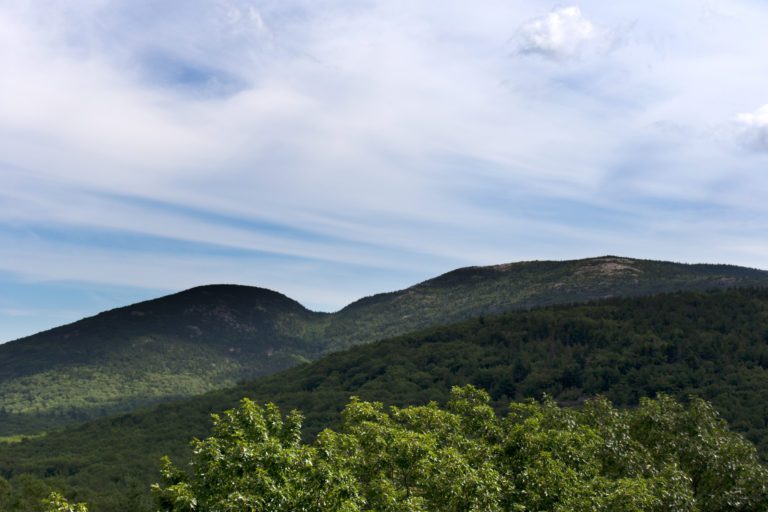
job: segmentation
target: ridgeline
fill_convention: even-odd
[[[280,293],[260,288],[231,285],[209,285],[102,313],[93,317],[0,345],[0,436],[27,434],[228,387],[240,381],[265,376],[349,347],[426,328],[477,317],[554,304],[578,303],[611,297],[648,295],[684,290],[705,290],[768,285],[768,272],[729,265],[689,265],[609,256],[573,261],[538,261],[459,269],[403,290],[363,298],[332,314],[312,312]]]

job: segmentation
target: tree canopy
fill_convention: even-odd
[[[189,472],[178,469],[166,458],[162,485],[153,486],[161,510],[170,512],[215,511],[377,511],[390,512],[515,510],[520,511],[754,511],[768,508],[768,469],[760,463],[754,446],[732,431],[707,402],[693,398],[687,408],[665,395],[643,400],[637,408],[620,410],[601,397],[587,402],[580,408],[562,408],[550,399],[511,405],[507,415],[500,419],[489,405],[486,392],[470,386],[453,388],[451,399],[444,409],[435,404],[385,410],[381,404],[352,399],[344,411],[340,431],[324,430],[312,444],[301,443],[301,415],[295,411],[283,416],[272,403],[262,407],[245,398],[238,408],[214,417],[212,436],[194,442],[194,456]]]

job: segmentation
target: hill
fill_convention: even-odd
[[[313,320],[325,315],[308,311],[298,303],[278,293],[266,289],[228,285],[195,288],[184,292],[102,313],[93,317],[0,346],[0,435],[7,435],[79,421],[233,385],[240,379],[258,377],[293,366],[320,354],[305,337],[293,333],[292,324],[311,325]]]
[[[208,434],[210,413],[236,406],[239,399],[247,395],[257,403],[274,402],[283,410],[298,409],[304,413],[307,439],[339,421],[339,412],[351,395],[395,405],[423,404],[433,400],[444,404],[452,385],[472,384],[488,391],[494,407],[502,413],[510,402],[547,393],[564,405],[578,405],[583,399],[600,393],[621,406],[633,406],[641,398],[662,391],[685,401],[690,393],[711,401],[729,423],[757,445],[764,459],[768,454],[768,288],[702,292],[684,292],[636,298],[611,299],[590,304],[559,306],[474,319],[360,346],[264,378],[183,401],[161,404],[150,410],[136,411],[58,430],[41,437],[3,446],[0,452],[0,476],[10,479],[30,474],[79,489],[78,499],[94,503],[93,511],[139,510],[135,491],[158,479],[159,457],[169,454],[177,463],[189,457],[189,440]]]
[[[0,346],[0,436],[29,433],[235,385],[238,381],[267,375],[335,351],[431,326],[537,306],[585,301],[614,296],[634,296],[663,292],[768,285],[768,272],[726,265],[688,265],[607,256],[577,261],[539,261],[459,269],[403,290],[364,298],[332,314],[311,312],[290,298],[266,289],[232,285],[205,286],[118,309]]]
[[[614,297],[629,297],[688,290],[709,290],[768,285],[768,271],[728,265],[688,264],[606,256],[579,260],[522,262],[482,267],[469,267],[458,269],[400,291],[380,294],[358,300],[326,319],[329,325],[324,331],[325,342],[331,350],[347,348],[359,342],[388,337],[428,327],[487,315],[556,304],[579,303]]]

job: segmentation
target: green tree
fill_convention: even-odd
[[[642,399],[640,406],[627,414],[630,431],[635,439],[641,442],[656,464],[672,462],[678,466],[690,480],[690,488],[702,510],[720,511],[741,510],[766,510],[768,506],[768,468],[760,464],[755,447],[739,435],[729,431],[727,425],[710,404],[700,399],[693,399],[687,409],[668,396],[660,395],[656,400]]]
[[[275,406],[258,407],[245,399],[237,409],[215,417],[212,437],[194,443],[194,459],[189,473],[178,470],[166,458],[163,485],[154,486],[161,510],[178,512],[197,511],[318,511],[323,510],[396,512],[517,510],[522,511],[585,511],[640,512],[764,510],[768,507],[767,471],[758,461],[754,447],[731,432],[708,404],[695,399],[687,409],[666,396],[644,402],[635,410],[619,410],[603,399],[594,400],[579,410],[558,407],[551,399],[512,405],[505,419],[499,419],[488,404],[488,394],[470,386],[453,389],[452,398],[443,410],[434,403],[422,407],[392,408],[386,413],[382,405],[353,399],[344,412],[341,431],[323,430],[312,446],[300,443],[300,416],[295,411],[283,418]]]
[[[438,510],[445,511],[498,509],[502,478],[494,464],[497,440],[500,434],[497,418],[487,404],[487,395],[470,387],[454,390],[454,398],[443,411],[434,403],[424,407],[392,408],[389,414],[383,412],[382,404],[363,402],[354,398],[344,412],[342,433],[325,430],[315,443],[326,464],[346,467],[354,476],[357,494],[361,499],[355,504],[361,510],[402,511]]]
[[[194,441],[192,472],[188,474],[177,470],[166,457],[162,474],[167,487],[153,486],[161,509],[176,512],[199,511],[297,511],[358,510],[349,504],[355,500],[353,482],[348,471],[322,463],[315,448],[300,444],[301,416],[295,411],[283,418],[272,403],[262,408],[245,398],[238,409],[227,411],[221,416],[213,415],[214,424],[212,437]]]
[[[84,503],[70,504],[63,496],[56,492],[52,492],[45,501],[46,512],[88,512],[86,505]]]

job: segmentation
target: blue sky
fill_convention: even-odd
[[[0,341],[6,341],[119,306],[207,283],[239,283],[276,289],[314,309],[332,311],[361,296],[398,289],[457,267],[536,259],[567,259],[610,254],[675,261],[728,263],[768,269],[768,59],[768,5],[755,0],[546,3],[539,1],[429,1],[87,0],[52,2],[0,1]]]

